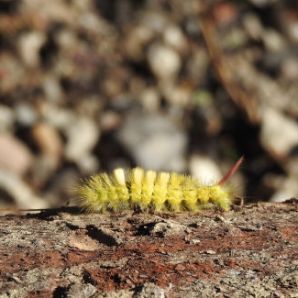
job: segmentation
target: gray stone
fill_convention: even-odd
[[[123,126],[117,135],[118,140],[123,144],[132,155],[139,166],[149,169],[158,170],[166,170],[183,171],[185,168],[185,162],[184,158],[186,147],[187,139],[184,131],[168,118],[157,114],[150,114],[134,113],[129,115]]]

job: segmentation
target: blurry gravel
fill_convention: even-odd
[[[145,168],[189,173],[205,182],[216,182],[242,154],[245,158],[245,162],[235,177],[237,192],[253,201],[259,199],[278,201],[298,196],[298,104],[297,39],[298,33],[297,4],[291,1],[250,0],[242,2],[212,0],[214,21],[225,60],[230,64],[233,81],[243,89],[248,99],[254,98],[257,102],[256,113],[260,118],[258,123],[250,123],[231,99],[215,73],[202,34],[202,23],[199,15],[204,9],[204,3],[196,0],[182,1],[94,1],[26,0],[22,1],[4,1],[0,9],[0,206],[35,207],[64,205],[75,196],[71,191],[83,177],[118,166],[130,167],[137,165]]]
[[[174,171],[185,171],[186,163],[184,159],[186,150],[187,140],[185,132],[176,124],[168,118],[162,115],[154,114],[135,113],[127,115],[127,119],[123,125],[119,130],[117,136],[121,144],[123,144],[135,159],[138,165],[147,169]]]

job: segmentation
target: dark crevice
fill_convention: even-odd
[[[16,14],[19,6],[21,5],[21,1],[17,0],[12,0],[8,1],[1,1],[0,6],[0,15],[9,15]]]
[[[80,208],[76,207],[61,207],[59,208],[55,208],[43,209],[42,208],[40,213],[32,214],[27,214],[26,217],[29,218],[34,218],[42,220],[50,221],[54,220],[54,216],[56,216],[60,213],[62,212],[72,214],[81,214],[82,212],[82,210]]]
[[[72,224],[68,222],[65,223],[66,227],[67,227],[71,230],[76,230],[80,229],[80,227],[76,225]]]
[[[102,244],[104,244],[108,246],[115,246],[119,244],[116,238],[106,233],[102,230],[93,225],[89,225],[85,228],[87,229],[87,234],[88,236]]]
[[[83,274],[83,279],[84,283],[94,285],[92,286],[96,286],[97,284],[97,282],[93,279],[91,275],[88,271],[84,271]]]
[[[59,287],[61,286],[58,287],[54,290],[53,295],[52,297],[55,298],[67,298],[67,294],[69,289],[68,287]]]
[[[143,224],[138,227],[136,235],[137,234],[139,236],[143,236],[150,235],[150,233],[156,224],[156,222],[151,222],[149,223]]]
[[[122,283],[121,282],[121,276],[117,273],[115,274],[111,277],[114,282],[118,284]]]

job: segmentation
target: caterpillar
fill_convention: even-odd
[[[235,172],[243,161],[242,156],[224,177],[218,183],[210,185],[205,185],[201,183],[193,177],[175,173],[161,172],[157,172],[150,170],[146,171],[141,168],[135,168],[126,171],[121,168],[115,169],[112,174],[102,173],[92,176],[76,189],[80,197],[80,206],[88,211],[94,212],[119,211],[129,209],[139,209],[143,211],[150,210],[159,212],[162,211],[168,211],[177,212],[186,210],[193,211],[197,211],[201,209],[215,208],[219,208],[223,210],[229,210],[233,200],[233,196],[231,190],[224,184]]]

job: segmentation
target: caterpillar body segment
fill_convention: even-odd
[[[136,206],[140,206],[142,210],[147,208],[149,207],[152,200],[152,197],[154,193],[155,184],[156,176],[156,172],[152,171],[147,171],[145,174],[144,180],[142,184],[142,195],[139,201],[137,203],[136,201]]]
[[[136,168],[126,171],[120,168],[114,170],[110,176],[105,173],[94,175],[78,188],[78,193],[81,199],[81,206],[89,211],[102,212],[109,210],[117,211],[131,209],[135,209],[159,211],[168,211],[177,212],[186,210],[195,211],[206,208],[218,207],[224,210],[229,210],[233,200],[231,193],[223,184],[204,185],[192,177],[174,173],[147,171],[140,168]]]

